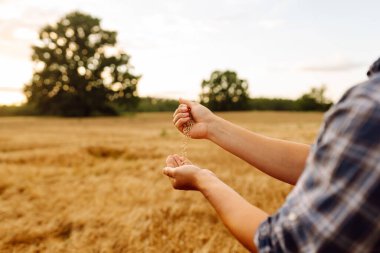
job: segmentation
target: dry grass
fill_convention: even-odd
[[[232,237],[217,218],[213,210],[200,194],[195,192],[180,192],[172,190],[168,181],[161,173],[167,154],[179,152],[183,138],[172,126],[170,113],[140,114],[133,117],[84,119],[32,118],[0,118],[0,252],[246,252]],[[189,141],[188,156],[194,163],[212,170],[251,202],[269,212],[275,211],[281,204],[291,187],[268,177],[207,141]],[[270,136],[309,143],[315,138],[322,116],[314,113],[271,113],[248,112],[244,113],[227,113],[222,116],[247,128]]]

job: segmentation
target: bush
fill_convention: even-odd
[[[170,99],[166,99],[147,97],[143,97],[142,99],[141,97],[138,105],[136,111],[141,112],[159,112],[170,111],[174,111],[178,106],[179,105],[178,100]]]
[[[38,114],[34,107],[30,105],[24,104],[20,106],[0,106],[0,116],[33,116]]]
[[[252,110],[264,110],[283,111],[294,111],[298,110],[297,104],[296,101],[288,99],[274,98],[253,98],[249,100],[249,109]]]

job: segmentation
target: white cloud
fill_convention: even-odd
[[[0,65],[3,73],[7,73],[1,75],[0,82],[0,87],[6,87],[21,88],[25,83],[29,81],[32,75],[32,63],[28,60],[22,60],[17,58],[13,58],[5,56],[0,58]]]
[[[269,29],[273,29],[278,28],[284,25],[285,21],[281,19],[263,19],[258,22],[258,25],[264,28]]]
[[[0,21],[1,19],[3,23],[5,21],[17,19],[22,17],[22,10],[16,6],[3,3],[0,9]]]
[[[12,33],[14,39],[20,40],[33,41],[37,39],[38,37],[38,33],[33,29],[28,28],[24,27],[19,27],[21,28],[16,28]]]
[[[310,72],[330,72],[347,71],[356,69],[361,68],[365,66],[362,62],[351,60],[344,58],[338,58],[330,60],[326,60],[323,62],[317,62],[315,63],[305,64],[299,68],[301,71]]]

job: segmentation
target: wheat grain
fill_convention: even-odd
[[[188,140],[191,138],[190,133],[191,130],[194,124],[194,122],[191,118],[189,121],[184,124],[183,129],[182,131],[185,136],[185,138],[182,143],[181,154],[184,158],[187,158],[187,150]]]

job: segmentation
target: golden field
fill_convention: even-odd
[[[161,173],[167,154],[180,153],[184,137],[172,125],[172,113],[147,113],[132,116],[113,118],[69,119],[24,117],[0,118],[0,252],[190,252],[247,252],[228,232],[199,192],[184,192],[172,190],[169,180]],[[206,140],[189,140],[187,152],[190,160],[199,166],[210,169],[252,203],[272,214],[279,207],[292,187],[265,175]],[[318,131],[323,115],[318,113],[242,112],[220,114],[221,116],[246,128],[269,136],[307,143],[312,143]]]

